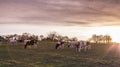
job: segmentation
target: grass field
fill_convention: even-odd
[[[113,45],[106,45],[98,44],[100,45],[96,44],[97,45],[93,44],[92,49],[86,52],[76,52],[74,48],[69,48],[65,47],[64,49],[60,49],[58,50],[54,49],[55,47],[55,43],[53,42],[43,42],[45,41],[38,43],[39,47],[37,48],[30,48],[26,49],[22,48],[25,47],[21,44],[14,45],[10,45],[6,43],[0,43],[0,67],[119,67],[120,63],[119,51],[112,50],[108,49]],[[114,49],[116,49],[115,47]]]

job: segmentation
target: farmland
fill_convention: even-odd
[[[119,50],[118,46],[109,45],[101,44],[92,44],[92,49],[86,52],[82,51],[83,52],[77,52],[76,53],[75,48],[68,48],[66,44],[64,49],[60,49],[56,50],[55,47],[55,43],[53,42],[47,41],[43,41],[39,43],[37,48],[30,48],[24,49],[24,45],[21,43],[15,45],[11,45],[7,43],[1,42],[0,43],[0,67],[119,67],[120,63],[120,57]]]

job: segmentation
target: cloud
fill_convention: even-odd
[[[120,0],[0,0],[0,24],[16,23],[25,24],[48,24],[55,25],[53,24],[64,25],[72,25],[89,26],[93,26],[98,25],[96,26],[113,25],[120,25],[120,13],[119,15],[120,7],[119,9],[120,4]]]

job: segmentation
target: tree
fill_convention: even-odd
[[[107,35],[105,35],[104,38],[104,42],[106,43],[110,43],[112,40],[111,36]]]
[[[67,36],[63,36],[63,40],[67,42],[69,41],[69,37]]]
[[[96,43],[108,43],[112,42],[112,39],[110,35],[97,35],[96,34],[92,35],[92,37],[88,40],[90,40]]]
[[[103,35],[97,35],[97,39],[98,43],[103,43]]]
[[[62,35],[58,35],[54,38],[57,40],[62,40],[63,38],[63,36]]]
[[[52,40],[55,40],[58,34],[55,32],[50,32],[47,37],[48,38]]]
[[[93,34],[91,40],[96,43],[98,43],[98,36],[95,34]]]
[[[0,43],[2,41],[3,42],[8,41],[1,36],[0,37]]]
[[[77,37],[74,37],[70,39],[73,41],[77,41],[78,40]]]
[[[21,36],[21,38],[22,40],[29,39],[29,37],[32,35],[29,33],[23,33]]]
[[[38,36],[33,34],[33,35],[30,36],[29,39],[33,39],[38,40]]]

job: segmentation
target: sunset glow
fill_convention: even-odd
[[[82,39],[86,40],[94,34],[101,35],[105,35],[107,34],[111,36],[114,42],[120,42],[120,19],[120,15],[119,11],[120,11],[119,7],[120,5],[120,1],[118,0],[58,0],[60,1],[56,0],[0,0],[0,33],[1,35],[8,34],[13,34],[15,33],[20,34],[25,32],[29,32],[33,34],[40,34],[47,35],[47,33],[51,31],[55,31],[62,35],[66,35],[70,37],[74,37],[75,36],[79,38],[77,39]]]
[[[101,35],[107,35],[107,34],[111,36],[113,40],[113,42],[120,42],[120,34],[119,36],[120,32],[120,31],[117,30],[120,30],[120,27],[118,26],[111,26],[95,27],[88,27],[72,26],[56,26],[52,25],[54,26],[44,25],[31,25],[15,24],[7,24],[9,25],[5,24],[2,24],[0,27],[2,29],[0,34],[2,35],[5,34],[16,34],[14,33],[19,34],[21,34],[25,32],[30,32],[28,33],[40,35],[42,34],[46,36],[47,34],[48,33],[54,31],[55,31],[60,34],[62,35],[66,35],[70,37],[74,37],[74,36],[78,38],[79,40],[84,39],[82,40],[87,40],[89,38],[94,34]]]

